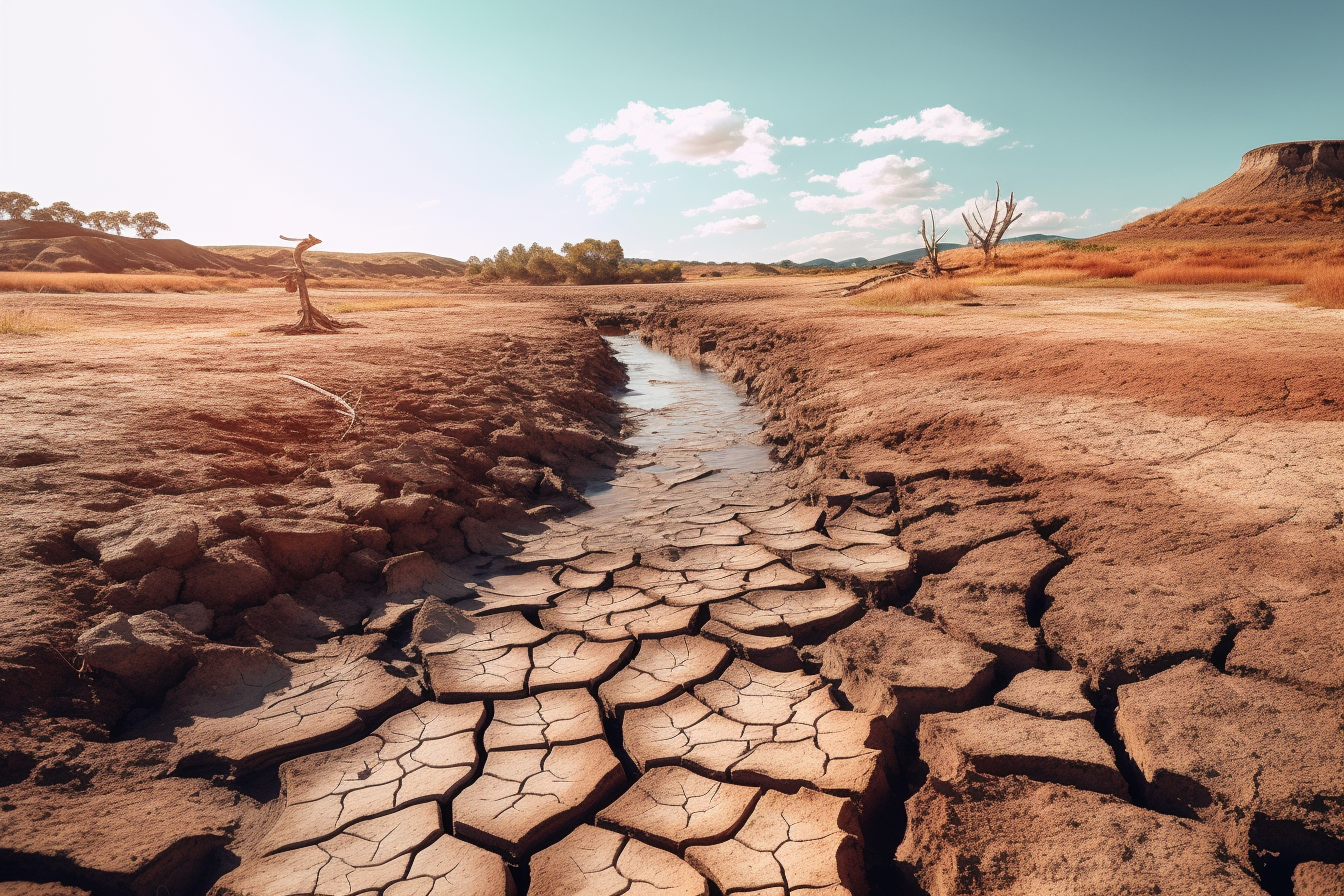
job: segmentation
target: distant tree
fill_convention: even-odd
[[[999,185],[996,181],[996,196],[993,209],[993,215],[988,225],[984,222],[978,203],[972,219],[962,214],[970,247],[983,250],[985,267],[992,266],[997,259],[999,244],[1007,230],[1023,214],[1017,211],[1014,195],[1012,191],[1001,212],[1001,194]]]
[[[71,206],[67,201],[57,201],[44,208],[39,208],[32,212],[30,216],[33,220],[50,221],[83,225],[89,220],[87,214]]]
[[[24,219],[30,210],[39,205],[31,196],[18,192],[6,191],[0,193],[0,212],[13,220]]]
[[[126,210],[120,210],[115,212],[109,212],[111,229],[120,235],[122,232],[122,228],[128,228],[132,226],[132,216],[130,212]]]
[[[111,213],[104,211],[95,211],[88,214],[88,227],[104,232],[111,231],[113,224],[113,219]]]
[[[517,243],[512,249],[502,248],[492,257],[484,259],[472,256],[466,261],[465,275],[487,281],[510,280],[536,285],[545,285],[566,282],[589,285],[637,282],[644,283],[679,281],[684,279],[680,263],[665,261],[625,263],[623,250],[618,240],[604,241],[589,238],[578,244],[564,243],[562,254],[534,242],[529,248]]]
[[[590,237],[577,244],[566,243],[561,248],[571,270],[569,279],[575,284],[605,284],[619,282],[620,268],[624,258],[624,252],[619,241],[615,239],[605,242]]]
[[[140,212],[130,217],[130,223],[139,237],[146,239],[153,239],[159,232],[172,230],[169,226],[160,220],[155,212]]]
[[[666,261],[656,261],[639,264],[631,264],[622,266],[620,273],[620,282],[646,283],[677,282],[684,280],[681,263]]]

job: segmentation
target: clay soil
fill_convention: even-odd
[[[279,783],[250,768],[191,771],[168,745],[126,739],[153,718],[172,679],[147,693],[118,675],[83,669],[79,635],[121,614],[163,611],[190,587],[215,603],[210,639],[292,657],[296,654],[230,589],[193,585],[190,570],[215,562],[273,577],[251,605],[282,591],[320,599],[315,572],[345,583],[350,601],[393,590],[388,559],[422,551],[447,564],[498,545],[499,532],[534,529],[579,505],[578,491],[621,457],[614,389],[623,378],[590,323],[637,327],[655,345],[725,373],[769,414],[766,434],[839,532],[848,518],[891,532],[911,559],[889,588],[857,587],[869,611],[862,626],[899,616],[901,642],[941,658],[937,683],[909,684],[898,657],[864,665],[892,633],[791,644],[770,632],[790,674],[828,681],[846,698],[829,712],[882,720],[863,748],[890,764],[824,799],[860,805],[869,881],[924,892],[1293,892],[1292,879],[1337,881],[1344,860],[1343,311],[1303,309],[1282,301],[1288,288],[1058,289],[1032,286],[977,287],[978,298],[916,309],[876,310],[839,295],[853,277],[759,278],[614,288],[464,288],[347,315],[365,326],[333,336],[285,337],[257,332],[293,316],[289,298],[278,290],[206,295],[24,296],[22,304],[67,327],[39,335],[1,337],[0,877],[101,892],[197,892],[229,870],[217,855],[232,841],[254,842],[274,820]],[[1074,673],[1072,700],[1092,709],[988,713],[988,705],[1024,667]],[[856,809],[807,806],[796,811],[845,842],[829,858],[835,893],[862,891]],[[342,527],[339,573],[287,565],[277,532]],[[111,531],[134,514],[177,522],[130,547],[119,571],[78,532]],[[658,853],[689,895],[704,883],[696,872],[718,882],[742,863],[703,852]],[[1060,753],[1009,743],[1029,713],[1033,725],[1068,726]],[[965,616],[986,594],[1010,596],[1010,637]],[[281,373],[358,400],[360,423],[349,432],[333,402],[280,377]],[[387,646],[351,646],[350,664],[381,662],[396,675]],[[576,822],[540,843],[615,836]],[[598,725],[577,768],[607,763]],[[801,783],[771,789],[774,771],[742,780],[767,788],[762,807]],[[73,842],[106,839],[106,830],[136,820],[124,837],[83,852]],[[532,893],[579,887],[542,878],[532,859]],[[487,892],[498,860],[457,892]],[[416,702],[393,693],[378,704],[383,718]],[[881,698],[863,675],[892,669]],[[256,538],[267,557],[238,556],[238,543]],[[741,664],[755,640],[727,637]],[[970,669],[964,683],[945,684],[950,666]],[[193,532],[188,552],[174,556],[181,532]]]

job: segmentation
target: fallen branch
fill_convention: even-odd
[[[342,441],[349,433],[358,420],[356,409],[349,404],[344,398],[328,391],[308,381],[289,375],[280,374],[280,377],[291,381],[314,391],[334,401],[338,406],[338,412],[348,417],[351,422],[341,437]]]

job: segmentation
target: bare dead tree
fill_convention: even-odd
[[[928,209],[929,221],[925,222],[921,217],[921,237],[925,247],[926,255],[930,263],[933,276],[939,276],[944,273],[939,261],[939,242],[946,234],[945,230],[942,235],[937,233],[933,210]],[[930,240],[929,230],[934,234]]]
[[[1001,202],[1000,185],[996,181],[996,197],[994,203],[993,214],[989,223],[984,222],[978,202],[972,219],[962,214],[970,247],[980,249],[984,254],[984,264],[988,267],[993,265],[997,258],[999,245],[1007,229],[1023,215],[1017,211],[1014,195],[1011,191],[1010,196],[1006,203]]]
[[[361,326],[355,323],[346,323],[334,320],[312,304],[308,291],[307,282],[311,276],[304,263],[302,256],[305,251],[323,242],[310,233],[306,238],[292,238],[281,235],[280,239],[298,243],[294,248],[295,269],[286,273],[280,280],[288,293],[298,292],[300,300],[300,317],[296,324],[265,328],[269,330],[295,334],[334,332],[345,328]]]

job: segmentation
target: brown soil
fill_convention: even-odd
[[[485,893],[582,888],[600,874],[688,892],[826,887],[839,896],[892,888],[898,872],[915,892],[1291,892],[1291,879],[1344,863],[1344,774],[1338,773],[1344,700],[1340,534],[1340,313],[1285,304],[1282,289],[1165,291],[982,287],[975,303],[883,312],[839,297],[850,276],[591,288],[486,288],[356,313],[365,328],[317,338],[254,334],[293,312],[280,290],[223,296],[41,297],[37,311],[76,325],[44,337],[5,337],[3,608],[0,618],[0,877],[102,892],[322,892],[321,869],[353,866],[372,889]],[[637,325],[655,344],[724,372],[770,415],[765,434],[793,469],[718,486],[697,453],[616,481],[656,495],[663,512],[584,526],[556,515],[580,505],[574,490],[622,456],[611,390],[622,376],[588,324]],[[656,813],[628,810],[641,795],[664,785],[713,824],[693,837]],[[356,429],[323,397],[279,377],[285,373],[361,401]],[[459,571],[514,550],[513,573],[466,586]]]

